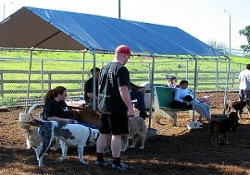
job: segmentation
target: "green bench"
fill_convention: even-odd
[[[161,86],[155,86],[154,89],[154,108],[155,110],[156,122],[160,123],[160,119],[163,117],[167,118],[172,122],[175,127],[177,123],[177,113],[181,111],[189,111],[189,116],[193,118],[194,112],[192,109],[192,108],[181,109],[173,108],[171,106],[174,100],[174,97],[176,88],[173,88]]]

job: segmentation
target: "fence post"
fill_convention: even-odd
[[[186,80],[188,80],[188,72],[189,68],[188,63],[189,65],[189,60],[187,60],[186,63]],[[178,77],[177,76],[177,78],[178,78]]]
[[[50,73],[48,73],[48,90],[51,90],[51,85],[52,79],[51,81],[52,74]]]
[[[3,74],[1,71],[0,76],[0,89],[1,97],[4,98],[4,91],[3,93],[4,88],[4,84],[3,81],[4,83],[3,78]]]
[[[216,78],[217,76],[216,81],[216,88],[218,91],[219,85],[219,70],[218,72],[219,64],[217,59],[216,64]]]
[[[150,81],[152,77],[151,78],[152,73],[151,72],[151,67],[149,62],[148,65],[148,77],[149,83]]]

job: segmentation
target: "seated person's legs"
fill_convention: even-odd
[[[131,93],[130,91],[131,99],[132,100],[137,99],[138,106],[138,110],[140,111],[139,115],[143,118],[145,119],[147,117],[147,113],[145,111],[145,107],[144,94],[142,92],[138,91],[132,91]]]
[[[210,106],[206,104],[203,104],[199,103],[192,101],[194,102],[191,102],[193,109],[208,120],[212,119],[211,118],[210,113]]]

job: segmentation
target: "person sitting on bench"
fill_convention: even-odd
[[[86,104],[88,107],[92,107],[92,103],[94,98],[93,83],[93,79],[94,75],[96,78],[95,97],[97,103],[98,97],[98,84],[100,71],[101,70],[97,67],[93,68],[90,71],[92,75],[92,77],[87,80],[84,85],[84,98],[86,102]],[[95,68],[95,75],[94,74],[94,70]]]
[[[144,119],[148,116],[145,110],[146,110],[145,105],[144,96],[146,89],[145,87],[141,87],[136,85],[131,82],[130,83],[130,92],[131,100],[133,100],[137,99],[137,109],[140,111],[139,116],[143,118]]]
[[[204,103],[203,103],[196,98],[194,98],[193,93],[187,88],[188,86],[188,82],[187,80],[183,80],[180,82],[180,86],[175,92],[174,101],[172,105],[174,109],[175,108],[181,108],[179,109],[191,108],[204,117],[208,120],[212,119],[211,118],[210,113],[210,106]]]

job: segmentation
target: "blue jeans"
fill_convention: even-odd
[[[245,100],[250,99],[250,90],[239,90],[239,95],[240,101],[241,101]],[[247,106],[248,113],[250,113],[250,107],[248,103],[247,102],[246,108]]]
[[[144,94],[142,92],[138,91],[132,91],[130,92],[131,100],[133,100],[137,99],[138,109],[140,111],[145,111],[145,107]]]
[[[192,106],[193,110],[194,110],[198,113],[204,117],[208,120],[212,119],[211,118],[210,113],[210,107],[209,105],[200,103],[194,100],[195,101],[190,102],[190,103]]]

